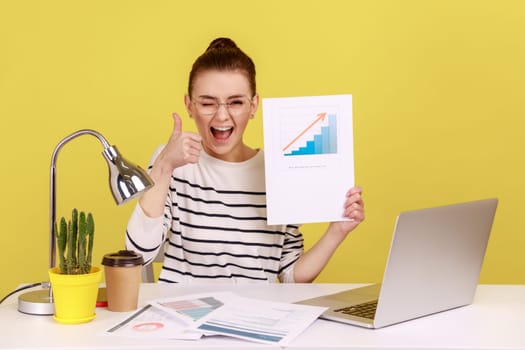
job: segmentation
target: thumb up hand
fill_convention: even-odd
[[[182,121],[180,117],[177,113],[173,113],[172,115],[174,123],[173,131],[166,146],[163,150],[161,154],[168,162],[172,168],[171,170],[189,163],[197,163],[202,149],[201,141],[202,141],[201,136],[195,133],[182,131]]]

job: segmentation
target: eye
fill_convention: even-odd
[[[235,107],[239,107],[244,105],[245,103],[246,102],[242,99],[233,99],[235,100],[230,100],[228,103],[228,105]]]
[[[217,103],[217,102],[213,100],[199,100],[197,103],[202,107],[212,107],[218,104]]]

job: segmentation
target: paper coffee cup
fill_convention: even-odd
[[[103,258],[102,263],[105,275],[108,310],[113,311],[131,311],[137,309],[139,291],[141,280],[141,271],[144,260],[141,254],[128,250],[122,250],[115,253],[106,254]]]

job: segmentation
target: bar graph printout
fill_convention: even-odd
[[[322,222],[341,221],[346,192],[354,185],[354,166],[352,112],[352,95],[330,95],[324,96],[274,98],[265,98],[262,102],[264,129],[264,142],[268,224],[299,224],[313,222]]]

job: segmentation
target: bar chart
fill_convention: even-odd
[[[285,156],[320,155],[325,154],[333,154],[337,153],[337,115],[335,114],[319,113],[316,119],[286,145],[282,150]],[[319,124],[321,126],[319,132]]]

